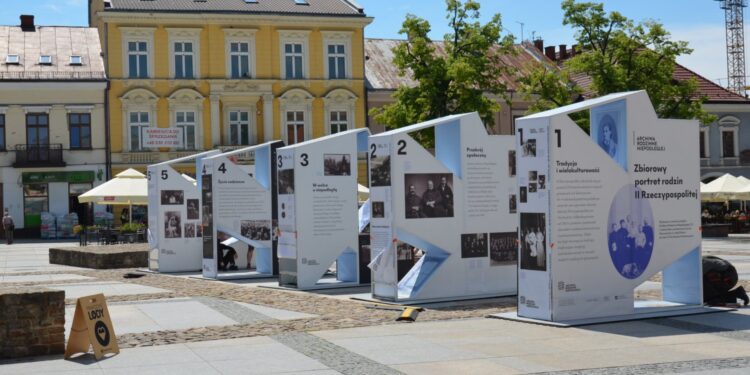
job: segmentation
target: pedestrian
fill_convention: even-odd
[[[4,215],[2,219],[2,224],[5,232],[6,240],[8,245],[12,244],[14,239],[14,233],[15,225],[13,219],[9,213],[7,207],[4,212]]]

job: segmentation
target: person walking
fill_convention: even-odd
[[[9,213],[7,207],[4,212],[4,215],[2,219],[2,224],[5,232],[6,240],[8,245],[12,244],[14,240],[14,233],[15,225],[12,217]]]

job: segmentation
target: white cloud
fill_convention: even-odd
[[[46,6],[48,9],[55,13],[61,14],[63,13],[63,9],[59,6],[57,4],[51,3],[47,3]]]

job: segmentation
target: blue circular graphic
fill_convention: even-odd
[[[636,279],[645,271],[650,261],[654,246],[654,226],[653,213],[649,201],[645,199],[636,198],[640,194],[640,189],[632,185],[626,185],[618,191],[610,207],[607,230],[607,234],[609,253],[616,271],[622,276],[629,279]]]

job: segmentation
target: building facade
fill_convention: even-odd
[[[49,212],[58,217],[76,211],[81,222],[91,222],[93,213],[88,206],[78,203],[77,196],[106,180],[106,147],[105,104],[106,80],[97,29],[84,27],[47,27],[34,25],[33,16],[23,16],[21,26],[0,26],[0,206],[8,208],[16,224],[16,228],[31,235],[38,235],[42,212]]]
[[[166,0],[90,0],[90,25],[99,28],[109,80],[109,124],[113,174],[130,167],[143,171],[147,165],[215,148],[228,149],[280,139],[290,144],[344,130],[365,127],[365,101],[363,35],[364,27],[371,22],[361,8],[345,0],[308,1],[294,0],[258,1],[230,0],[222,1]],[[193,174],[193,166],[177,166],[183,172]],[[167,148],[158,139],[168,140]]]

